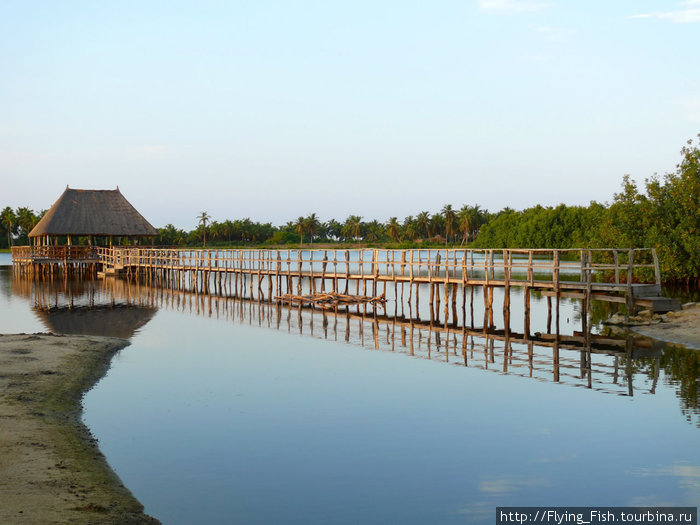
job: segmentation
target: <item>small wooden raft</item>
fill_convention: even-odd
[[[280,296],[276,296],[275,299],[283,303],[294,304],[309,304],[324,309],[333,310],[340,306],[348,306],[364,304],[370,304],[374,306],[380,305],[384,305],[386,301],[384,294],[377,297],[350,295],[330,292],[332,293],[316,293],[308,295],[301,295],[287,294]]]

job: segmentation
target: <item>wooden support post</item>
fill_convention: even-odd
[[[297,286],[297,295],[302,295],[301,281],[302,277],[302,252],[299,250],[297,253],[298,258],[297,259],[297,273],[298,271],[297,279],[298,277]]]
[[[633,271],[634,249],[629,249],[628,252],[627,282],[626,295],[626,304],[629,315],[635,315],[635,305],[632,288],[633,276]]]
[[[372,273],[373,277],[373,289],[372,296],[375,297],[377,296],[377,289],[379,270],[378,258],[378,254],[379,250],[375,249],[373,251]],[[375,311],[376,313],[376,308]]]
[[[449,320],[449,305],[450,285],[446,282],[443,284],[444,288],[444,323],[446,328]]]
[[[470,286],[470,328],[474,328],[474,285]]]
[[[489,301],[488,303],[489,296],[488,287],[487,285],[483,285],[482,293],[483,297],[484,305],[483,331],[486,334],[489,324],[489,317],[488,313],[489,309]]]
[[[360,278],[363,282],[364,284],[364,252],[361,248],[359,251],[359,260]],[[359,294],[359,292],[360,280],[357,280],[356,285],[356,294],[360,295]],[[359,311],[359,305],[358,307],[358,313]]]
[[[503,250],[504,276],[504,280],[505,284],[504,291],[504,298],[503,305],[504,321],[505,323],[505,318],[510,316],[510,286],[511,260],[511,254],[509,250]]]
[[[282,263],[281,258],[281,254],[278,249],[277,254],[275,269],[276,293],[276,295],[282,295],[281,286],[281,277],[280,275]]]
[[[457,325],[458,321],[456,302],[456,298],[458,294],[458,283],[453,283],[451,287],[452,289],[451,296],[452,294],[451,308],[452,306],[452,320],[454,325]],[[464,308],[464,303],[463,306]]]
[[[560,304],[561,300],[559,291],[558,290],[555,298],[556,302],[555,307],[555,327],[557,338],[559,337],[560,333]]]
[[[337,274],[338,276],[337,265],[338,264],[337,257],[337,250],[334,250],[333,253],[334,258],[333,261],[333,287],[332,291],[335,293],[339,293],[338,284],[338,279]],[[336,319],[336,324],[337,322],[337,317]],[[337,332],[336,335],[337,337]]]
[[[317,293],[316,284],[316,280],[314,270],[314,251],[310,249],[309,253],[310,257],[309,261],[310,283],[310,289],[311,293]]]

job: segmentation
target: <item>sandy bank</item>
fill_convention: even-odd
[[[143,514],[143,507],[124,486],[108,465],[88,430],[81,422],[81,397],[107,370],[112,356],[129,342],[120,339],[85,336],[66,336],[43,334],[23,335],[0,335],[0,524],[152,524],[160,522]]]
[[[662,323],[642,326],[636,326],[631,328],[636,332],[657,339],[673,343],[681,344],[689,348],[700,350],[700,308],[697,304],[690,308],[666,314]]]

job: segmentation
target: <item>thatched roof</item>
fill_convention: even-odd
[[[70,235],[81,236],[91,235],[100,236],[157,236],[157,231],[124,197],[119,190],[89,190],[71,189],[67,187],[63,193],[29,234],[30,238],[44,235],[57,236]]]

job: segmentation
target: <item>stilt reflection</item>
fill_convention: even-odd
[[[575,332],[571,335],[560,334],[556,305],[554,333],[521,333],[511,330],[508,304],[504,306],[505,327],[497,330],[485,312],[483,327],[469,327],[453,322],[439,322],[383,313],[371,308],[349,308],[344,311],[321,310],[299,305],[289,306],[277,303],[147,285],[137,281],[117,279],[43,282],[17,278],[13,282],[13,292],[31,298],[35,311],[50,331],[68,333],[84,333],[130,337],[161,308],[275,329],[317,338],[348,343],[372,350],[391,352],[499,373],[586,388],[598,392],[628,396],[640,393],[656,393],[661,368],[675,368],[667,362],[666,345],[639,336],[613,337],[591,333],[591,320],[581,321],[586,332]],[[685,414],[698,414],[697,392],[687,387],[698,381],[691,371],[699,368],[685,367],[679,378]],[[411,312],[410,301],[407,308],[395,306],[394,311]]]

